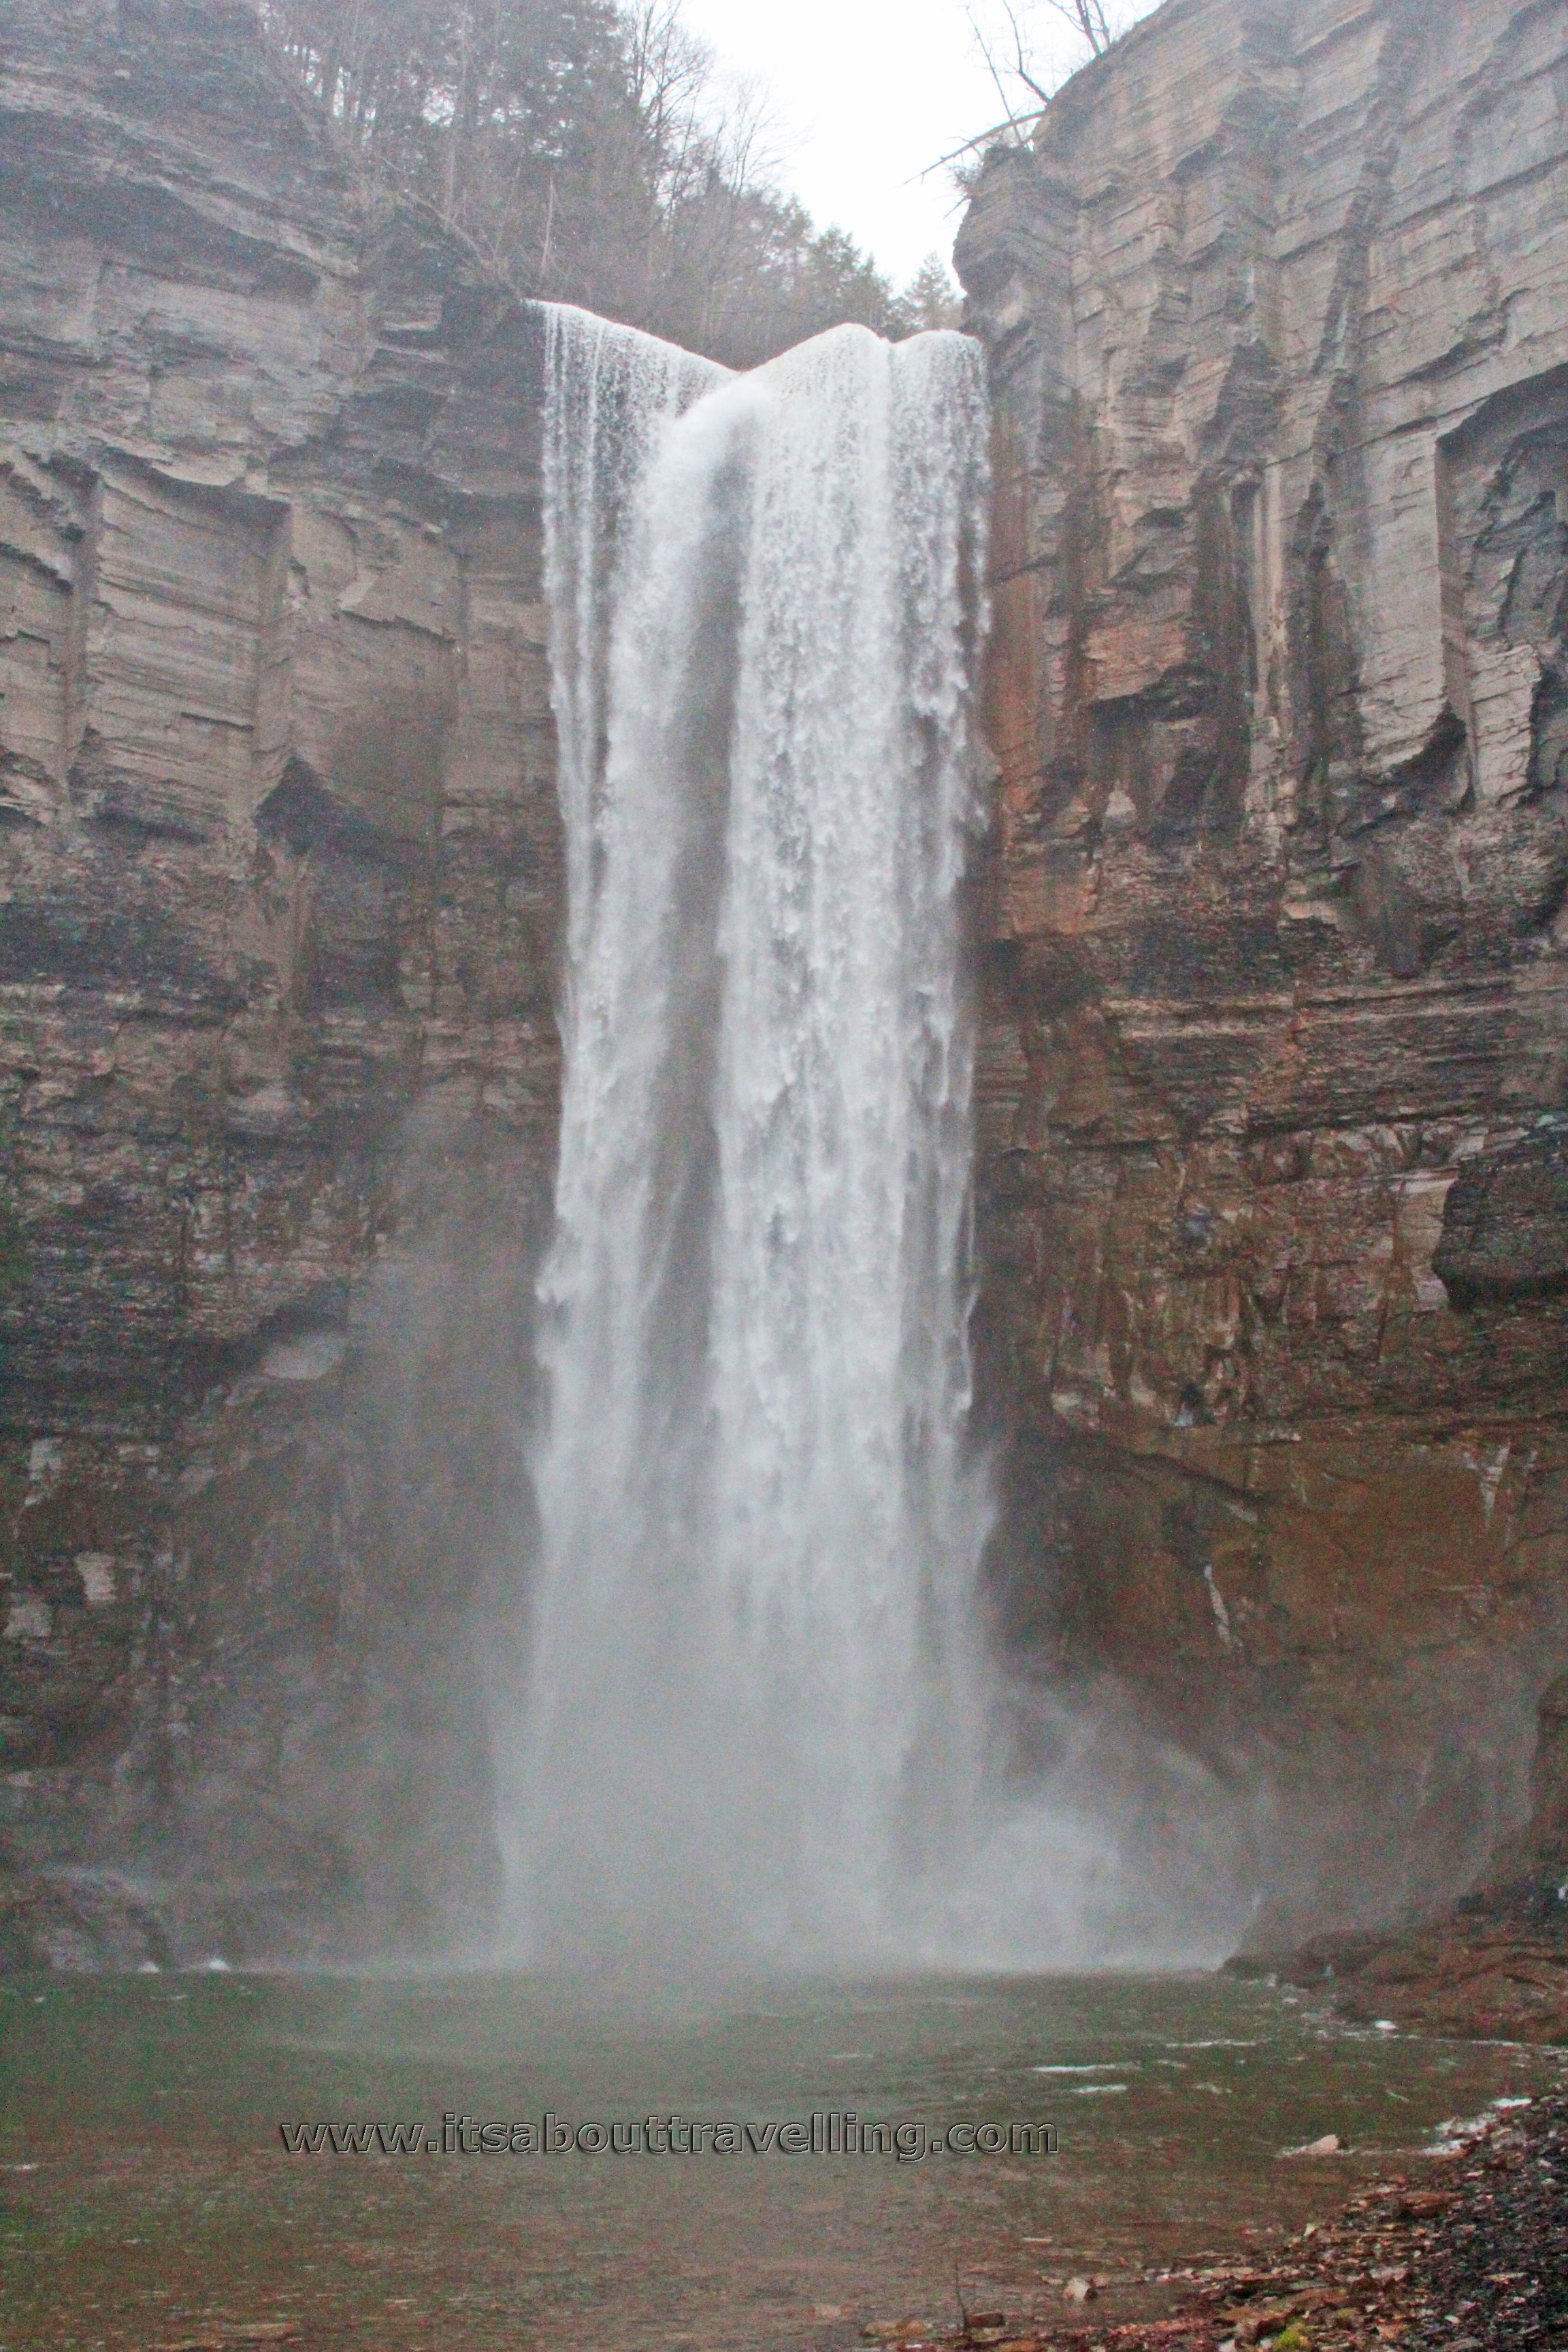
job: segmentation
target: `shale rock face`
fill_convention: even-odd
[[[999,1636],[1055,1686],[1114,1687],[1184,1752],[1249,1855],[1261,1945],[1442,1899],[1508,1855],[1562,1852],[1561,1684],[1534,1720],[1568,1643],[1568,18],[1561,5],[1480,0],[1436,20],[1428,0],[1173,0],[1053,102],[1036,148],[991,159],[959,246],[997,398],[993,844],[976,899],[983,980],[980,1393],[1005,1475],[990,1578]],[[361,191],[228,0],[11,0],[0,49],[0,1958],[92,1961],[460,1941],[494,1886],[484,1708],[521,1521],[531,1260],[547,1228],[559,1076],[552,992],[563,890],[540,573],[536,331],[421,215]]]
[[[355,194],[327,135],[271,68],[250,9],[171,0],[21,0],[0,31],[0,1706],[4,1853],[34,1874],[0,1917],[14,1957],[131,1956],[156,1930],[179,1951],[282,1949],[306,1932],[398,1941],[460,1929],[492,1875],[475,1594],[504,1568],[521,1484],[516,1432],[531,1251],[547,1225],[558,1073],[552,995],[561,882],[540,566],[536,333],[527,316],[418,215]]]
[[[1388,1916],[1462,1885],[1527,1810],[1536,1695],[1564,1665],[1568,1606],[1568,13],[1490,0],[1436,16],[1424,0],[1174,0],[1057,97],[1033,148],[993,154],[961,235],[958,261],[994,366],[999,482],[991,734],[1001,771],[984,928],[984,1379],[1006,1448],[1010,1507],[992,1563],[1002,1623],[1058,1667],[1120,1675],[1253,1812],[1266,1903],[1258,1934]]]

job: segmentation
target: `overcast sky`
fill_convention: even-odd
[[[942,153],[1001,121],[1001,103],[972,33],[963,0],[682,0],[682,16],[731,70],[765,79],[773,101],[780,182],[801,197],[820,225],[847,229],[896,283],[903,284],[933,248],[948,258],[958,221],[957,199],[945,172],[919,175]],[[1083,54],[1042,0],[1034,0],[1038,54],[1062,68]],[[995,0],[976,0],[976,17],[992,30],[1005,24]],[[1125,17],[1145,14],[1152,0],[1130,0]]]

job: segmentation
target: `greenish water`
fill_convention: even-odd
[[[577,2346],[847,2347],[877,2317],[952,2318],[955,2263],[970,2307],[1061,2308],[1049,2275],[1088,2267],[1110,2274],[1247,2245],[1339,2201],[1363,2168],[1422,2168],[1437,2124],[1559,2079],[1562,2056],[1332,2027],[1299,1997],[1216,1979],[1031,1979],[784,1985],[638,2003],[521,1976],[390,1980],[226,1976],[5,1980],[0,1997],[0,2347],[153,2347],[254,2323],[299,2322],[307,2346],[492,2347],[558,2340]],[[742,2153],[442,2152],[442,2117],[536,2126],[547,2109],[574,2126],[669,2117],[740,2126]],[[1054,2123],[1057,2154],[786,2154],[767,2125],[846,2112],[947,2137],[955,2123]],[[279,2122],[421,2124],[414,2154],[286,2154]],[[1354,2158],[1281,2160],[1279,2151],[1333,2131],[1354,2146]],[[1109,2288],[1106,2317],[1148,2306]]]

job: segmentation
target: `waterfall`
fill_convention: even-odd
[[[576,1958],[656,1947],[798,1957],[910,1956],[929,1935],[980,1768],[969,1606],[985,1521],[984,1482],[965,1469],[972,1054],[958,933],[964,857],[979,815],[971,691],[982,610],[986,425],[981,353],[958,334],[925,334],[896,347],[844,326],[741,378],[578,311],[547,313],[546,563],[570,895],[556,1240],[539,1287],[549,1408],[532,1463],[541,1528],[523,1721],[504,1759],[503,1825],[521,1934],[534,1957]]]

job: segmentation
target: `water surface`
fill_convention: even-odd
[[[1298,1996],[1210,1978],[946,1979],[736,1989],[724,1997],[641,1999],[520,1976],[372,1980],[205,1975],[7,1981],[0,1990],[0,2347],[155,2347],[247,2323],[300,2322],[306,2344],[488,2347],[558,2341],[579,2347],[849,2347],[878,2317],[952,2318],[955,2263],[969,2305],[1060,2313],[1059,2276],[1085,2267],[1110,2276],[1259,2241],[1341,2200],[1363,2168],[1422,2168],[1440,2122],[1558,2078],[1563,2056],[1333,2027]],[[548,2108],[574,2123],[667,2116],[767,2124],[845,2110],[946,2134],[955,2121],[1054,2121],[1055,2157],[765,2154],[284,2154],[279,2122],[351,2122],[538,2121]],[[1362,2151],[1351,2158],[1281,2161],[1279,2151],[1332,2131]],[[1142,2305],[1110,2287],[1106,2318]]]

